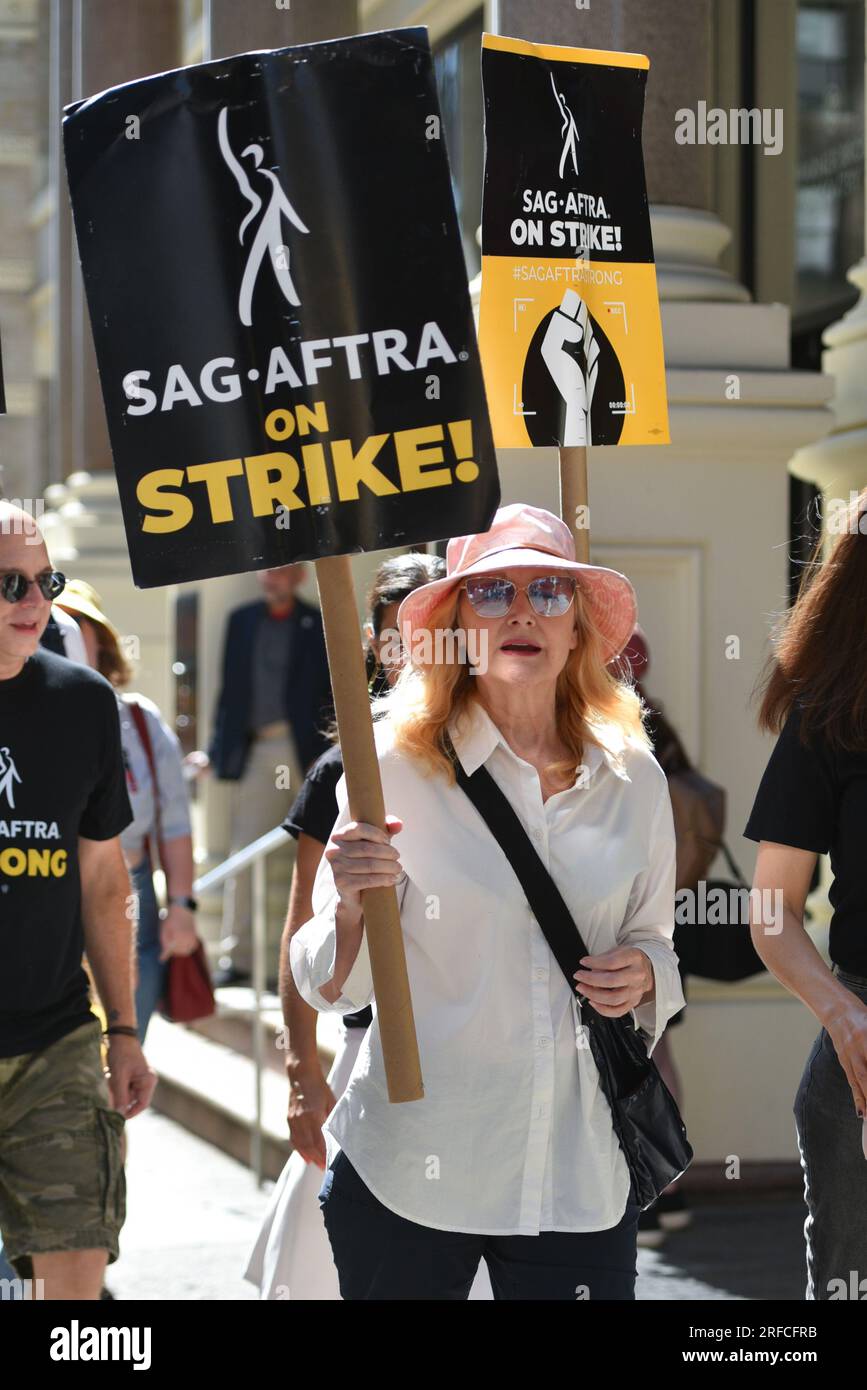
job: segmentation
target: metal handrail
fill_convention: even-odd
[[[195,880],[193,890],[194,896],[201,897],[221,890],[226,882],[249,869],[252,873],[252,979],[254,994],[253,1051],[255,1082],[255,1112],[251,1141],[250,1162],[258,1187],[262,1186],[263,1174],[262,1085],[265,1040],[262,1013],[262,995],[265,991],[266,923],[266,858],[278,848],[287,844],[287,832],[279,825],[248,844],[221,864]]]
[[[193,890],[196,896],[202,896],[214,891],[241,870],[248,867],[257,859],[265,856],[274,849],[286,843],[286,832],[278,826],[251,842],[222,863],[196,880],[193,886]]]

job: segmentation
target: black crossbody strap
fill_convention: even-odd
[[[551,876],[531,842],[519,818],[506,797],[486,768],[482,765],[471,775],[466,774],[452,747],[451,752],[459,785],[472,802],[503,850],[522,887],[534,915],[573,993],[576,987],[574,971],[580,968],[581,958],[589,953],[567,906]]]
[[[733,857],[727,845],[724,841],[720,841],[719,846],[730,870],[733,874],[738,884],[743,887],[750,887]]]

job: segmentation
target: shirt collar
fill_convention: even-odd
[[[497,726],[477,699],[470,699],[458,715],[451,719],[448,726],[452,741],[464,771],[470,776],[489,759],[494,750],[500,745],[515,762],[523,763],[510,747]],[[584,765],[587,770],[586,782],[592,779],[602,764],[606,763],[614,773],[626,780],[630,780],[621,764],[609,751],[596,744],[587,743],[584,752]]]

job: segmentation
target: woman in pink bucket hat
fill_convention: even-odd
[[[447,575],[419,588],[404,601],[398,613],[398,627],[407,646],[416,630],[427,630],[430,617],[443,599],[470,577],[499,572],[509,567],[534,568],[552,575],[573,577],[580,585],[590,621],[600,636],[605,665],[615,658],[627,644],[635,627],[637,607],[633,586],[627,578],[616,571],[575,561],[574,538],[565,523],[548,511],[525,504],[514,504],[498,509],[490,532],[451,539],[447,548]]]
[[[608,666],[627,644],[637,621],[635,595],[628,578],[612,570],[575,561],[572,535],[560,519],[543,509],[517,503],[499,509],[488,532],[449,541],[446,576],[417,589],[401,603],[397,623],[411,659],[377,709],[376,738],[389,830],[351,821],[344,783],[337,788],[340,811],[313,886],[313,916],[291,939],[290,962],[300,993],[317,1010],[346,1013],[372,1002],[373,992],[361,894],[368,887],[396,884],[425,1089],[424,1099],[407,1105],[388,1102],[377,1017],[369,1029],[346,1090],[324,1124],[328,1166],[319,1196],[344,1299],[466,1299],[481,1259],[486,1262],[495,1299],[633,1299],[639,1206],[581,1020],[581,997],[608,1018],[632,1013],[649,1053],[684,1002],[673,948],[675,841],[667,784],[644,731],[640,696]],[[452,754],[468,777],[483,769],[509,800],[590,951],[567,983],[505,852],[457,780]]]

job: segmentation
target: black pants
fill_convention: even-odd
[[[448,1232],[420,1225],[395,1214],[374,1196],[341,1150],[325,1175],[319,1198],[344,1300],[467,1300],[481,1258],[486,1260],[495,1300],[633,1300],[636,1271],[636,1237],[639,1208],[632,1194],[620,1224],[603,1231],[584,1233],[543,1232],[536,1236],[496,1236]]]
[[[794,1105],[808,1215],[805,1225],[808,1276],[806,1296],[808,1300],[864,1299],[867,1282],[861,1283],[867,1273],[867,1167],[862,1148],[862,1122],[857,1115],[851,1089],[828,1032],[823,1028],[815,1041],[804,1068]],[[836,970],[837,979],[867,1004],[867,978]]]

